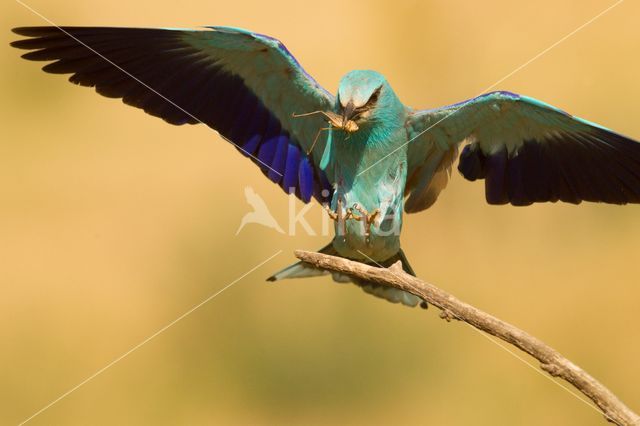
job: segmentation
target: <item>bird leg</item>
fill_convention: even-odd
[[[371,231],[371,227],[376,219],[381,213],[380,209],[376,208],[371,214],[358,203],[355,203],[352,207],[348,208],[343,212],[343,202],[342,198],[338,198],[337,202],[336,211],[332,210],[329,205],[325,204],[322,206],[331,219],[335,221],[342,226],[341,235],[346,235],[346,221],[350,219],[360,222],[364,222],[365,228],[365,237],[368,241]]]
[[[328,204],[323,204],[323,208],[327,213],[330,219],[338,223],[339,227],[338,234],[342,236],[346,235],[346,224],[347,220],[352,219],[360,220],[360,217],[355,218],[357,217],[353,214],[353,210],[350,208],[343,210],[343,200],[340,196],[337,201],[337,205],[335,210],[332,210]]]
[[[324,209],[332,220],[337,221],[338,219],[338,215],[337,211],[333,211],[328,204],[323,204],[323,207]]]
[[[355,203],[351,209],[350,207],[347,211],[351,218],[357,221],[363,221],[365,225],[365,237],[368,239],[370,235],[371,226],[376,219],[381,213],[379,208],[376,208],[371,214],[358,203]],[[355,215],[353,212],[355,210],[360,213],[360,216]]]

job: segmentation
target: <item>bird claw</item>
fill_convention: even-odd
[[[370,215],[360,204],[356,203],[351,207],[346,209],[343,219],[353,219],[359,221],[365,220],[367,224],[372,224],[379,215],[381,210],[377,207]],[[329,205],[323,205],[324,209],[330,217],[331,219],[336,220],[340,217],[341,207],[340,209],[342,203],[338,203],[340,204],[336,210],[332,210]],[[354,213],[354,212],[354,210],[361,214],[359,216]]]
[[[327,204],[323,205],[324,210],[325,210],[330,218],[335,221],[338,221],[339,215],[337,211],[332,210]]]
[[[347,214],[353,219],[357,221],[363,221],[365,224],[365,237],[368,241],[370,234],[371,230],[371,226],[380,214],[381,213],[379,208],[376,208],[371,214],[358,203],[355,203],[351,208],[347,209]],[[360,217],[354,214],[354,210],[360,213]]]
[[[364,220],[369,227],[376,219],[380,214],[380,209],[376,208],[371,214],[358,203],[355,203],[352,207],[347,210],[351,215],[354,220],[360,221]],[[355,210],[360,213],[360,216],[356,216],[353,212]]]
[[[341,198],[338,198],[337,203],[336,209],[332,210],[329,205],[323,205],[324,210],[326,211],[330,219],[338,223],[338,229],[337,234],[343,237],[346,235],[346,221],[351,218],[351,214],[348,210],[345,212],[343,208],[343,202]]]
[[[369,240],[372,225],[381,213],[380,209],[376,208],[373,212],[370,213],[358,203],[354,203],[352,207],[343,210],[342,205],[342,200],[338,199],[337,207],[334,211],[327,205],[323,206],[329,217],[333,220],[344,225],[348,219],[354,220],[360,222],[364,222],[365,228],[365,238]]]

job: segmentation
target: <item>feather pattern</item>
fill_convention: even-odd
[[[458,169],[467,180],[485,179],[486,200],[491,204],[529,205],[535,202],[562,201],[576,204],[585,201],[621,204],[640,202],[640,143],[618,134],[598,125],[571,115],[541,101],[507,92],[493,92],[458,104],[431,110],[413,111],[406,124],[409,140],[413,139],[408,148],[410,180],[405,191],[409,198],[405,207],[410,212],[426,209],[430,204],[424,194],[428,191],[428,183],[418,178],[443,151],[459,145],[466,140],[471,141],[461,152]]]
[[[75,27],[26,27],[13,29],[16,33],[29,38],[13,42],[12,46],[33,51],[23,54],[24,59],[39,61],[55,61],[42,67],[47,73],[72,74],[69,80],[76,84],[93,87],[104,96],[122,99],[124,103],[137,107],[174,125],[203,123],[216,130],[256,164],[273,181],[289,192],[290,188],[306,203],[314,195],[324,202],[332,191],[324,172],[318,166],[320,157],[306,155],[317,130],[324,124],[320,118],[314,116],[304,120],[295,120],[291,113],[330,109],[335,99],[306,73],[284,46],[276,39],[242,30],[223,27],[209,27],[197,30]],[[322,187],[313,193],[308,188]],[[322,190],[327,190],[327,196],[322,197]]]

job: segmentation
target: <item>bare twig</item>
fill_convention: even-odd
[[[612,392],[585,371],[564,357],[554,349],[537,338],[512,325],[478,309],[460,300],[435,286],[403,272],[401,268],[394,265],[389,268],[378,268],[342,258],[323,254],[296,250],[295,255],[301,260],[319,268],[343,273],[380,284],[391,286],[411,293],[423,299],[427,302],[441,309],[444,314],[443,318],[455,319],[466,322],[476,328],[499,338],[517,347],[538,360],[542,369],[551,375],[566,380],[598,406],[608,421],[620,425],[640,425],[640,417],[630,409]]]

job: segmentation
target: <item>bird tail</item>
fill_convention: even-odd
[[[304,262],[297,262],[267,278],[269,282],[278,281],[284,279],[312,277],[331,274],[334,281],[338,283],[353,283],[362,288],[365,292],[377,297],[387,300],[393,303],[401,303],[407,306],[414,307],[423,302],[423,307],[427,304],[420,298],[410,293],[388,286],[356,278],[340,273],[323,270],[319,269]],[[404,271],[409,274],[415,276],[414,272],[401,248],[397,254],[386,260],[378,265],[370,264],[373,266],[378,266],[389,267],[400,259]],[[319,250],[320,253],[336,256],[340,256],[331,243]]]

